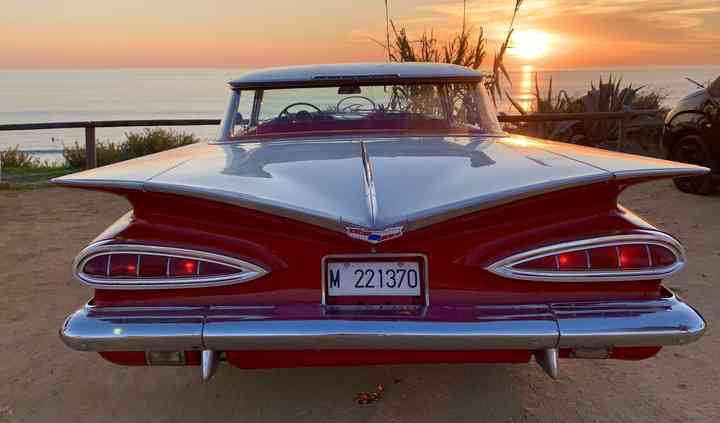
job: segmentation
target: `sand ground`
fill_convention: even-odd
[[[720,335],[714,328],[720,317],[720,196],[698,197],[682,194],[666,181],[637,187],[624,194],[623,203],[657,225],[677,235],[687,246],[690,262],[686,270],[666,283],[702,311],[710,325],[707,335],[697,343],[686,346],[665,348],[656,358],[640,362],[561,360],[559,380],[551,380],[533,363],[525,365],[424,365],[310,369],[242,370],[222,365],[212,382],[201,383],[198,368],[130,368],[110,365],[94,354],[69,351],[58,338],[57,329],[65,317],[91,295],[91,290],[74,281],[69,267],[73,256],[91,239],[130,207],[123,199],[104,194],[55,188],[0,191],[0,422],[74,422],[125,421],[130,422],[225,421],[460,422],[720,422]],[[381,382],[387,388],[381,402],[360,406],[353,401],[356,392],[370,390]]]

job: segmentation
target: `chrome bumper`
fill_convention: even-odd
[[[583,302],[533,305],[460,307],[430,306],[418,315],[396,314],[334,313],[320,306],[175,307],[169,308],[154,307],[132,308],[85,306],[68,317],[59,332],[63,342],[71,348],[82,351],[297,350],[373,349],[428,350],[432,351],[506,349],[541,350],[564,348],[606,348],[620,346],[655,346],[684,344],[697,340],[705,330],[705,321],[695,310],[668,292],[667,297],[657,300],[614,302]]]

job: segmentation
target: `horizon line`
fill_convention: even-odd
[[[285,64],[281,65],[253,66],[244,65],[192,66],[80,66],[23,67],[7,67],[0,69],[0,73],[10,71],[14,72],[21,71],[88,71],[93,70],[97,71],[108,70],[156,70],[179,69],[208,70],[235,69],[251,70],[280,67],[303,66],[307,64]],[[578,71],[611,70],[637,70],[645,68],[685,69],[690,68],[708,68],[717,67],[720,71],[720,63],[690,64],[653,64],[631,65],[626,64],[622,65],[618,64],[614,65],[594,66],[582,67],[584,66],[566,67],[539,66],[529,63],[510,67],[509,71],[523,71],[526,66],[532,67],[534,71]],[[330,63],[388,63],[386,62],[326,62]],[[481,67],[479,70],[488,70],[492,68]]]

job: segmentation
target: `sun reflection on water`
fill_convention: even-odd
[[[529,112],[532,108],[534,100],[533,89],[533,82],[534,68],[532,65],[526,64],[522,68],[520,83],[520,91],[517,100],[519,104],[524,110]]]

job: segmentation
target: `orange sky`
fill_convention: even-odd
[[[383,0],[350,1],[346,0],[266,0],[262,1],[238,0],[126,0],[115,2],[88,0],[3,0],[0,22],[0,68],[171,67],[251,67],[304,63],[384,60],[384,52],[370,38],[384,39],[384,15]],[[532,59],[511,57],[510,66],[529,64],[550,68],[668,65],[720,64],[720,0],[525,0],[516,27],[519,32],[544,34],[546,55]],[[404,26],[417,35],[425,29],[435,29],[441,36],[457,29],[462,17],[462,1],[435,0],[391,0],[391,16],[399,26]],[[485,27],[493,48],[506,30],[514,2],[510,0],[469,1],[470,19],[474,25]]]

